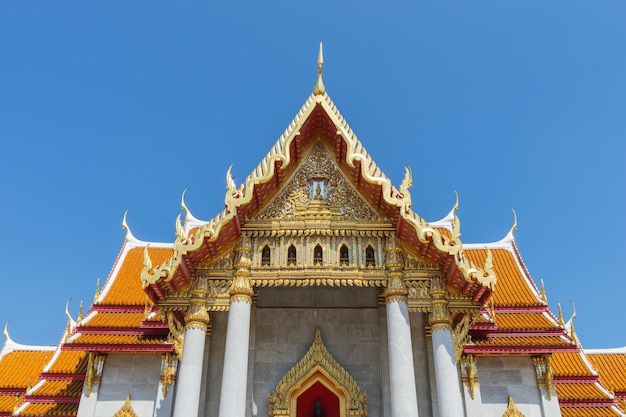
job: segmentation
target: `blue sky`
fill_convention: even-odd
[[[536,282],[543,277],[552,308],[560,300],[568,317],[573,299],[577,308],[576,330],[585,348],[626,346],[623,303],[626,290],[624,267],[626,119],[626,4],[622,1],[532,1],[364,2],[266,3],[126,1],[67,2],[4,1],[0,3],[0,259],[1,266],[0,321],[11,319],[10,334],[18,343],[56,344],[65,326],[64,306],[68,297],[75,317],[80,299],[92,300],[97,278],[106,279],[124,239],[120,224],[125,210],[130,209],[128,221],[135,236],[147,241],[172,241],[182,191],[187,188],[187,204],[197,218],[210,219],[223,208],[226,169],[233,162],[236,180],[241,183],[276,141],[310,93],[315,82],[318,43],[323,40],[325,55],[324,80],[328,92],[374,159],[397,186],[401,182],[405,163],[414,169],[413,210],[432,222],[446,215],[454,203],[454,188],[459,192],[463,242],[470,243],[499,241],[512,225],[511,207],[517,211],[519,226],[515,236],[525,262]]]

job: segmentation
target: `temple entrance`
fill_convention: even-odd
[[[275,391],[268,396],[270,417],[330,417],[367,416],[367,395],[361,392],[356,382],[346,370],[341,367],[324,346],[318,329],[315,335],[315,339],[310,349],[304,356],[281,380],[278,384]]]
[[[338,396],[321,382],[314,377],[314,382],[310,386],[297,396],[296,403],[296,417],[342,417],[340,410],[340,401]],[[341,401],[345,404],[345,400]]]

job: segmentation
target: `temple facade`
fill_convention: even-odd
[[[340,417],[359,416],[382,417],[527,417],[626,416],[626,349],[585,351],[575,333],[574,321],[550,310],[544,289],[537,286],[525,267],[514,239],[515,224],[501,241],[485,244],[462,243],[456,204],[447,216],[437,221],[426,221],[411,209],[412,174],[408,166],[399,187],[395,187],[374,162],[329,97],[322,80],[322,52],[320,47],[317,82],[305,104],[259,165],[240,185],[228,171],[224,210],[208,222],[195,218],[182,200],[183,215],[176,220],[176,241],[167,244],[142,241],[133,236],[124,216],[125,239],[106,284],[97,287],[92,305],[75,319],[70,314],[59,344],[53,347],[28,346],[12,341],[5,326],[5,343],[0,355],[0,416],[157,417]]]

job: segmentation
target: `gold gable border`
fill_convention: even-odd
[[[269,414],[272,417],[290,416],[291,398],[293,393],[315,373],[320,372],[333,383],[343,392],[346,398],[346,416],[367,416],[367,394],[361,391],[353,377],[340,365],[328,351],[322,341],[319,329],[317,329],[314,342],[308,351],[298,363],[292,368],[287,373],[280,381],[272,394],[268,394]]]
[[[177,222],[178,233],[174,245],[174,255],[162,264],[153,267],[151,262],[144,261],[141,278],[144,287],[156,282],[162,278],[167,282],[172,279],[184,254],[198,250],[206,239],[210,241],[217,239],[222,228],[237,215],[237,207],[246,205],[254,198],[253,185],[268,182],[274,175],[276,163],[279,160],[284,168],[292,162],[288,148],[317,105],[321,106],[337,128],[337,132],[343,139],[347,146],[345,161],[353,169],[360,163],[361,174],[367,182],[381,185],[383,199],[389,204],[397,206],[403,219],[414,228],[419,240],[424,243],[430,242],[440,251],[454,256],[456,265],[468,283],[474,279],[480,284],[493,290],[497,280],[493,269],[486,265],[483,271],[465,258],[462,243],[458,235],[453,239],[448,238],[415,213],[411,208],[412,204],[409,188],[412,182],[409,169],[399,192],[372,159],[327,94],[318,95],[313,94],[309,97],[289,126],[257,167],[238,188],[229,170],[226,177],[227,187],[225,202],[226,209],[194,231],[193,237],[188,235],[189,231]]]

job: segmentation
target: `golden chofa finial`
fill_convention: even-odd
[[[322,42],[320,42],[319,52],[318,59],[318,78],[313,90],[314,95],[321,95],[325,93],[325,87],[322,78],[323,56],[323,51]]]

